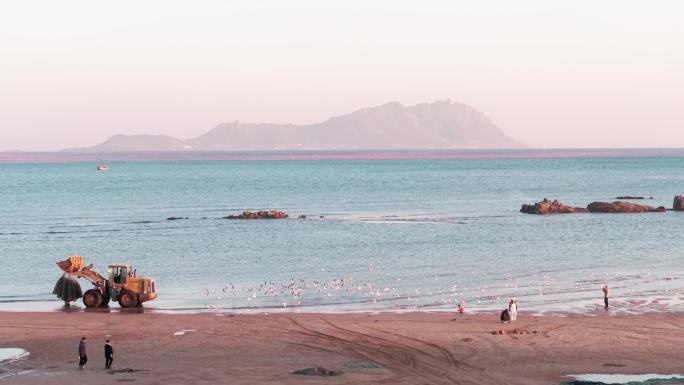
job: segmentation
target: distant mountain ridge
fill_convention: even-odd
[[[220,124],[201,136],[185,140],[163,135],[116,135],[93,147],[71,150],[103,152],[130,151],[152,151],[199,150],[203,151],[222,150],[296,150],[389,149],[470,149],[522,148],[526,146],[508,136],[482,113],[467,105],[446,100],[406,107],[397,102],[391,102],[380,106],[362,109],[342,116],[333,117],[323,122],[308,125],[274,124],[263,123],[253,124],[236,122]]]

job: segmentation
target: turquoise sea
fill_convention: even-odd
[[[107,263],[132,263],[140,275],[154,276],[160,298],[145,305],[146,309],[176,311],[209,309],[219,311],[318,311],[453,310],[462,302],[467,311],[504,309],[511,297],[517,297],[520,309],[542,313],[602,311],[602,283],[611,286],[612,312],[682,311],[684,295],[684,213],[533,215],[519,213],[519,206],[549,197],[582,207],[593,201],[610,201],[620,195],[654,196],[646,204],[671,207],[674,195],[684,193],[684,150],[497,151],[240,153],[67,155],[63,154],[0,154],[0,310],[58,310],[63,305],[50,292],[61,274],[54,262],[70,255],[82,255],[104,273]],[[226,215],[261,209],[286,210],[292,218],[281,220],[225,220]],[[94,169],[100,161],[110,168],[102,173]],[[169,221],[172,216],[189,219]]]

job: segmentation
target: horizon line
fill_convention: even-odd
[[[559,149],[537,148],[526,148],[524,149],[397,149],[357,150],[242,150],[220,151],[185,151],[181,150],[161,151],[82,152],[66,152],[62,151],[46,152],[26,152],[22,151],[0,152],[0,164],[47,163],[78,163],[110,161],[114,162],[121,161],[295,161],[318,160],[426,160],[529,159],[576,159],[664,156],[684,156],[684,148],[571,148]]]

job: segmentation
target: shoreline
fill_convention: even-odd
[[[448,306],[444,304],[397,307],[389,307],[385,306],[376,308],[334,306],[343,304],[307,304],[283,306],[270,306],[236,307],[207,304],[203,306],[168,306],[156,307],[158,301],[152,301],[142,307],[128,310],[134,312],[145,312],[165,314],[201,314],[205,313],[242,314],[325,314],[330,315],[363,314],[449,313],[455,313],[457,309],[456,301]],[[611,297],[611,305],[607,312],[611,315],[674,314],[684,314],[683,299],[676,293],[667,292],[652,294],[648,297],[622,296]],[[55,299],[53,295],[48,295],[45,299],[24,301],[0,301],[0,313],[46,313],[81,312],[104,313],[122,311],[118,304],[113,303],[107,308],[90,309],[84,306],[81,299],[73,301],[70,308],[65,308],[62,301]],[[555,303],[556,306],[541,306],[535,303],[528,304],[519,300],[523,304],[520,312],[534,316],[591,316],[605,314],[602,297],[596,295],[593,300],[582,299],[578,300],[569,299],[561,303]],[[497,307],[491,304],[476,306],[464,302],[468,314],[497,314],[508,306],[504,303],[499,303]],[[663,297],[664,293],[671,297]]]
[[[115,313],[138,314],[194,315],[211,314],[236,316],[237,315],[319,315],[334,316],[357,315],[449,314],[458,314],[456,308],[445,308],[423,309],[410,308],[404,309],[368,309],[346,310],[311,310],[309,305],[304,309],[293,306],[286,309],[282,307],[232,308],[213,307],[209,308],[167,308],[143,307],[125,309],[115,304],[107,308],[89,308],[77,303],[68,308],[61,306],[54,307],[50,309],[0,309],[0,314],[28,314],[75,313],[108,314]],[[592,317],[605,315],[610,316],[633,316],[667,314],[674,315],[684,315],[684,309],[671,307],[658,309],[648,308],[637,311],[628,311],[623,307],[612,306],[607,310],[597,305],[594,309],[580,310],[559,310],[555,309],[541,310],[520,309],[517,313],[532,317]],[[478,316],[498,315],[506,307],[502,305],[500,309],[483,308],[479,309],[467,308],[466,314]]]
[[[222,307],[218,306],[188,307],[155,307],[156,302],[152,302],[146,306],[130,309],[122,309],[116,302],[106,308],[86,308],[80,299],[73,302],[69,308],[64,307],[62,301],[55,299],[36,301],[20,301],[0,302],[0,314],[7,313],[71,313],[75,312],[96,313],[129,312],[133,313],[186,314],[231,314],[238,315],[265,314],[308,314],[335,315],[358,314],[399,314],[416,313],[455,314],[457,309],[455,305],[447,307],[438,306],[388,307],[374,309],[368,308],[346,309],[323,305],[292,305],[287,307],[279,306],[247,307]],[[629,301],[612,300],[609,310],[604,309],[603,303],[596,300],[594,305],[561,310],[557,307],[551,307],[544,309],[537,306],[526,307],[518,311],[531,316],[545,317],[562,316],[594,316],[604,314],[617,315],[684,314],[684,308],[681,307],[682,299],[667,299],[660,297],[657,306]],[[503,302],[499,308],[494,308],[490,306],[466,307],[466,313],[474,315],[497,314],[507,306]],[[567,301],[568,306],[574,301]],[[665,301],[671,303],[661,304]],[[38,302],[41,306],[35,306]]]
[[[557,384],[571,380],[566,375],[583,373],[630,374],[659,373],[680,373],[680,348],[684,342],[684,317],[676,313],[660,313],[621,315],[598,314],[592,315],[536,316],[526,312],[519,313],[517,322],[502,325],[496,313],[485,314],[433,312],[328,314],[308,313],[231,314],[227,313],[187,313],[183,314],[112,312],[0,312],[0,346],[26,349],[30,355],[15,362],[0,362],[1,375],[21,373],[4,379],[13,384],[37,384],[47,382],[57,385],[93,381],[134,381],[138,384],[215,384],[229,379],[242,384],[358,383],[437,384]],[[105,370],[101,348],[106,338],[111,338],[115,352],[113,369],[128,369],[132,371],[110,373]],[[338,376],[326,377],[293,375],[293,371],[319,365],[344,372]],[[81,335],[88,336],[89,362],[83,372],[77,369],[76,346]]]

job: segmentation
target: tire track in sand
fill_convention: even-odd
[[[366,345],[357,341],[344,339],[332,334],[320,332],[304,326],[290,317],[286,317],[291,323],[304,331],[291,331],[299,334],[330,341],[341,346],[345,350],[349,351],[366,360],[382,362],[390,371],[398,372],[398,376],[394,377],[391,382],[410,376],[412,372],[407,368],[414,368],[418,365],[415,357],[405,352],[388,346],[384,348],[378,348]],[[378,359],[378,355],[382,357]]]
[[[413,343],[417,342],[436,350],[437,352],[426,351],[410,344],[400,342],[377,336],[343,328],[319,317],[325,327],[331,328],[337,333],[314,330],[297,325],[301,328],[324,338],[332,339],[342,344],[353,345],[352,350],[362,350],[369,357],[384,364],[387,368],[397,374],[393,377],[379,382],[386,383],[396,383],[404,381],[411,383],[446,384],[458,384],[481,383],[480,381],[470,380],[463,376],[464,372],[469,372],[480,377],[482,373],[479,369],[474,369],[459,363],[447,349],[436,344],[416,339]],[[377,359],[378,354],[384,359]],[[398,335],[395,337],[400,338],[405,336]],[[398,355],[405,359],[397,359]]]
[[[377,328],[369,327],[365,328],[381,333],[387,334],[397,338],[406,340],[423,345],[438,352],[437,354],[420,349],[404,343],[400,343],[396,341],[392,342],[406,348],[411,349],[429,357],[433,360],[443,364],[436,368],[434,365],[430,365],[432,370],[443,370],[434,374],[453,381],[449,383],[465,383],[463,375],[467,373],[479,379],[484,373],[484,369],[473,366],[466,363],[455,358],[453,354],[447,348],[436,343]],[[385,342],[390,340],[374,335],[343,328],[326,320],[321,320],[330,326],[344,332],[356,335],[362,338],[370,338]],[[500,383],[490,378],[488,384]]]

